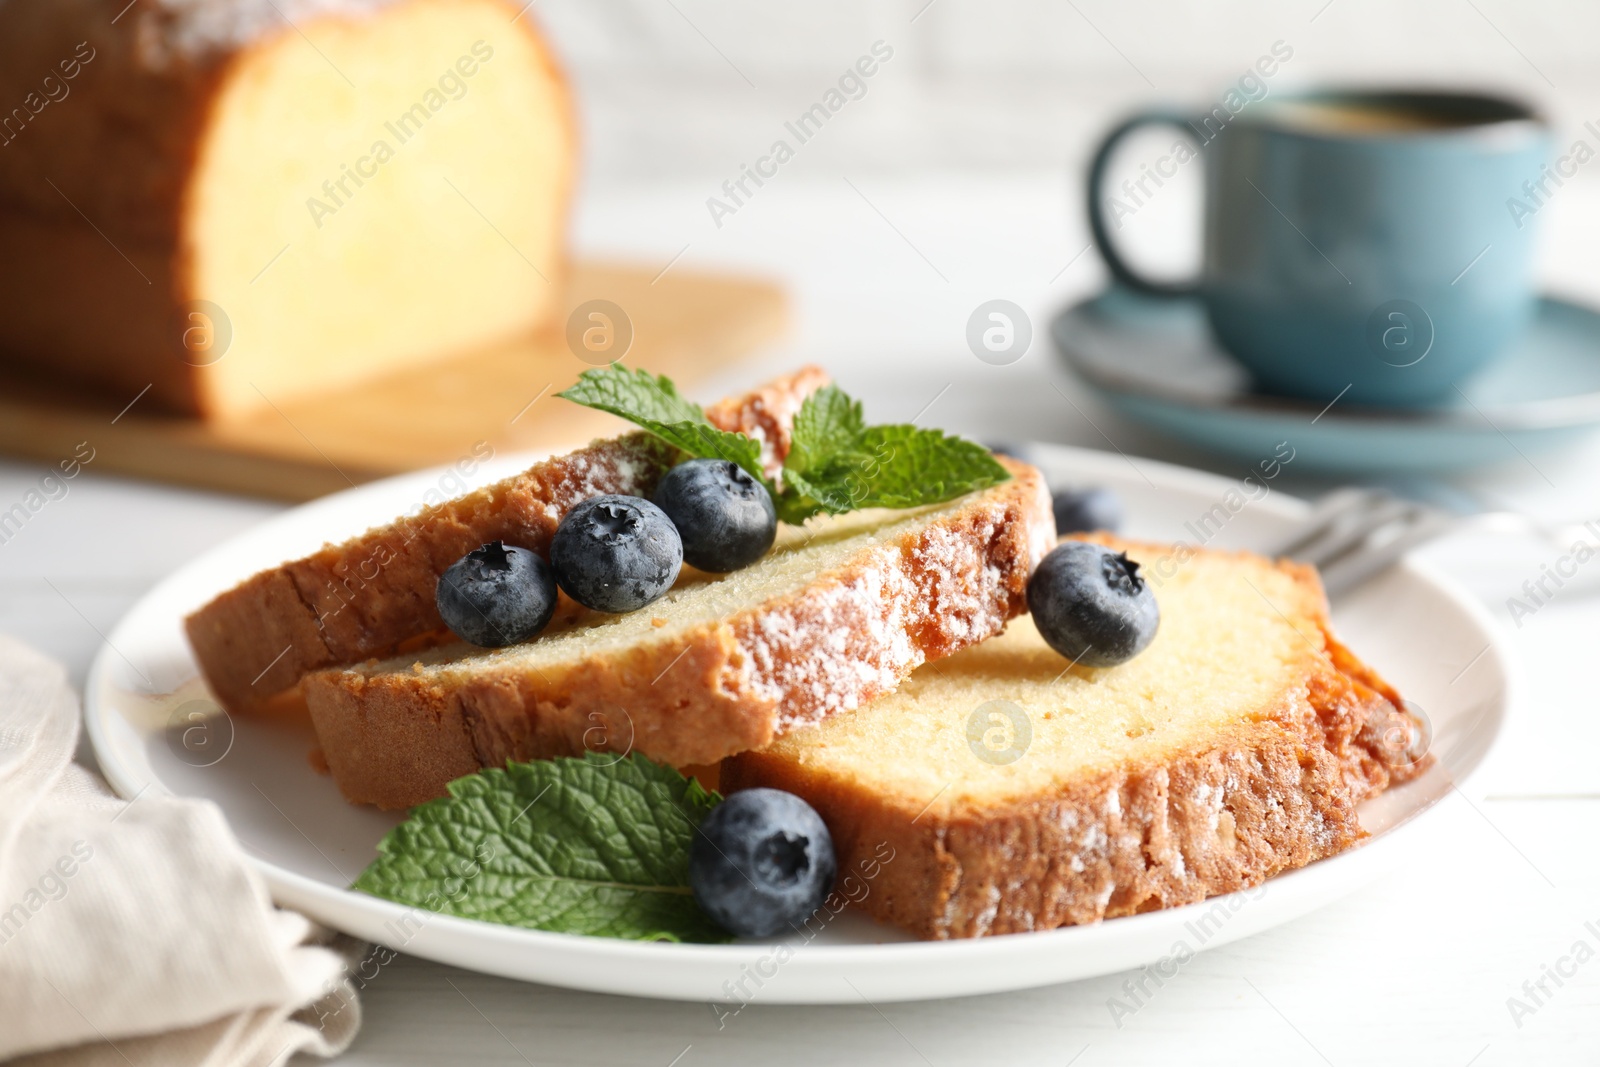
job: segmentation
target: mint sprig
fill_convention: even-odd
[[[829,385],[808,396],[794,418],[791,449],[785,464],[786,471],[803,473],[825,464],[830,458],[849,453],[865,430],[861,405],[835,386]]]
[[[826,454],[822,462],[801,472],[785,468],[786,487],[793,490],[778,502],[780,518],[797,523],[819,511],[838,513],[863,508],[905,509],[940,502],[1001,482],[1010,477],[985,448],[938,431],[900,424],[867,427],[839,451]]]
[[[771,489],[760,463],[760,444],[745,435],[719,430],[707,420],[702,409],[679,394],[670,379],[641,370],[629,371],[617,364],[584,372],[574,385],[556,395],[627,419],[672,445],[696,457],[730,459]]]
[[[699,823],[721,799],[678,772],[636,754],[625,758],[589,753],[583,757],[508,764],[504,770],[488,769],[449,783],[450,796],[420,805],[378,844],[379,857],[356,879],[353,888],[382,898],[466,918],[543,930],[643,940],[722,942],[730,939],[695,904],[688,882],[688,850]]]
[[[1009,474],[983,446],[937,431],[907,424],[866,426],[860,404],[835,386],[826,386],[805,399],[794,420],[790,447],[779,485],[768,479],[760,465],[760,446],[751,438],[713,428],[699,408],[682,397],[668,378],[614,365],[586,371],[561,397],[626,418],[694,457],[731,459],[763,483],[772,494],[780,519],[795,525],[818,513],[839,514],[867,507],[908,508],[934,504],[1008,480]]]

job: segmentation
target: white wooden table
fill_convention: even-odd
[[[385,967],[363,994],[366,1022],[347,1064],[808,1064],[820,1062],[1074,1064],[1592,1064],[1600,1061],[1600,955],[1600,878],[1600,702],[1594,679],[1600,623],[1600,561],[1518,629],[1507,630],[1524,679],[1507,736],[1465,797],[1453,797],[1406,867],[1362,894],[1287,926],[1196,957],[1134,1016],[1116,1021],[1108,1007],[1127,975],[1011,994],[937,1003],[813,1008],[753,1006],[720,1029],[707,1006],[604,997],[489,978],[405,957]],[[1057,177],[820,180],[797,175],[774,182],[719,231],[710,224],[701,187],[589,193],[580,216],[578,247],[656,263],[743,264],[788,278],[797,301],[794,341],[728,372],[707,396],[809,358],[826,364],[877,420],[914,418],[989,439],[1034,437],[1104,448],[1107,441],[1050,387],[1065,389],[1123,451],[1199,463],[1094,407],[1056,366],[1043,334],[1049,312],[1102,283],[1072,199]],[[0,627],[67,661],[79,682],[104,633],[147,587],[200,551],[275,513],[276,505],[102,477],[93,467],[0,547]],[[1461,482],[1548,518],[1600,516],[1600,442],[1572,455],[1509,461]],[[1506,619],[1505,599],[1558,553],[1533,543],[1462,537],[1427,552]],[[1553,206],[1546,261],[1562,288],[1600,295],[1600,272],[1584,272],[1600,222],[1597,199],[1576,188]],[[1037,340],[1026,358],[1006,369],[983,366],[965,348],[964,321],[980,301],[1007,297],[1033,314]],[[1573,972],[1532,1012],[1515,1019],[1507,1003],[1554,966]],[[23,497],[43,469],[0,463],[0,510]]]

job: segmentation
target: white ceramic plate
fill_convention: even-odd
[[[221,807],[280,902],[342,930],[416,955],[488,973],[586,990],[708,1002],[818,1003],[907,1000],[978,994],[1055,983],[1153,963],[1164,971],[1196,952],[1291,920],[1355,890],[1398,861],[1430,824],[1429,809],[1481,763],[1502,726],[1509,688],[1509,667],[1486,611],[1415,562],[1395,569],[1336,605],[1335,624],[1341,635],[1431,718],[1438,763],[1427,775],[1363,806],[1362,823],[1374,835],[1360,848],[1271,880],[1264,887],[1195,905],[1062,930],[965,941],[919,943],[846,910],[812,940],[707,946],[632,942],[531,931],[421,913],[345,889],[375,854],[375,844],[398,817],[348,805],[306,759],[314,740],[304,723],[248,718],[210,720],[198,739],[184,716],[208,698],[179,627],[184,614],[249,574],[408,511],[443,476],[437,470],[386,480],[299,507],[210,552],[160,584],[118,624],[93,666],[87,689],[86,724],[101,766],[117,791],[130,798],[149,790],[211,799]],[[1056,484],[1106,484],[1124,496],[1132,536],[1234,547],[1259,543],[1303,514],[1304,505],[1277,493],[1160,463],[1040,445],[1032,455]],[[493,481],[531,462],[524,455],[478,470],[473,482]]]

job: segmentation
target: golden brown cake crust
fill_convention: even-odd
[[[405,643],[443,628],[433,598],[438,575],[469,550],[496,538],[544,553],[560,519],[576,503],[603,492],[646,496],[677,457],[676,450],[645,433],[595,442],[572,453],[547,459],[508,479],[420,511],[308,556],[257,574],[198,610],[185,621],[189,641],[212,692],[231,712],[254,710],[313,670],[392,654]],[[752,411],[797,410],[801,400],[828,380],[820,369],[807,366],[748,395],[722,402],[714,416],[731,429]],[[789,423],[769,418],[771,448],[787,452]]]
[[[1254,730],[1169,763],[1139,766],[1075,783],[1058,795],[953,818],[932,811],[920,815],[809,775],[798,766],[747,752],[723,764],[721,783],[724,793],[759,785],[794,791],[815,806],[832,832],[842,869],[892,847],[895,860],[885,864],[861,904],[872,916],[927,939],[981,936],[1056,928],[1188,903],[1258,884],[1269,876],[1345,849],[1362,836],[1353,805],[1332,755],[1276,723],[1263,722]]]
[[[1165,761],[1136,763],[1070,782],[1054,794],[958,811],[878,795],[821,767],[756,750],[723,761],[722,792],[766,785],[806,797],[831,829],[841,870],[894,849],[860,906],[875,917],[932,940],[1047,929],[1184,904],[1259,884],[1273,875],[1337,853],[1363,837],[1354,806],[1362,799],[1425,771],[1433,757],[1412,758],[1393,730],[1408,734],[1411,724],[1392,689],[1331,636],[1320,582],[1312,568],[1281,562],[1303,590],[1305,620],[1323,635],[1322,669],[1312,671],[1304,686],[1204,746]],[[1101,544],[1125,545],[1110,536],[1095,536]]]
[[[217,90],[242,53],[299,32],[318,20],[363,20],[405,5],[409,0],[145,0],[131,7],[123,0],[5,0],[0,13],[0,119],[32,97],[41,111],[24,110],[27,123],[0,124],[0,204],[19,213],[79,227],[87,216],[114,241],[172,246],[183,221],[183,206]],[[529,18],[518,20],[552,71],[558,70]],[[46,95],[45,77],[61,95],[57,105],[36,103]],[[500,0],[510,16],[519,14],[520,3]]]
[[[790,375],[762,387],[743,397],[728,397],[706,408],[707,418],[720,429],[742,433],[759,441],[762,446],[762,461],[769,475],[776,475],[788,454],[793,420],[805,398],[831,383],[830,375],[817,365],[805,365]]]
[[[140,394],[142,407],[214,418],[203,370],[175,357],[181,309],[216,295],[201,289],[194,267],[193,180],[209,144],[222,91],[251,51],[303,32],[315,22],[371,19],[412,0],[83,0],[5,0],[0,3],[0,285],[8,295],[6,316],[0,317],[0,360],[37,378],[119,398]],[[530,40],[568,114],[566,134],[575,158],[577,129],[566,78],[521,2],[499,0],[509,23]],[[571,201],[572,172],[558,194],[563,206]]]
[[[724,620],[689,628],[671,639],[540,671],[483,668],[463,682],[444,687],[422,670],[329,670],[306,678],[307,704],[330,769],[348,800],[400,808],[442,795],[451,778],[506,761],[578,754],[587,749],[629,749],[673,765],[712,763],[730,754],[761,746],[788,729],[852,708],[894,688],[919,664],[951,654],[998,632],[1025,607],[1026,581],[1053,537],[1053,518],[1042,474],[1026,464],[1005,460],[1014,478],[893,539],[880,542],[791,595],[755,605]]]

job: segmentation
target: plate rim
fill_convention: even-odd
[[[889,968],[938,963],[941,968],[1000,962],[1071,943],[1085,948],[1163,926],[1179,928],[1186,919],[1261,889],[1254,887],[1171,908],[1089,924],[992,937],[878,944],[808,945],[794,958],[821,956],[829,967],[860,965]],[[648,958],[653,966],[715,966],[729,971],[772,954],[777,941],[707,944],[634,941],[528,929],[429,912],[424,925],[445,935],[454,932],[500,949],[622,963]],[[290,508],[227,539],[163,578],[138,599],[110,630],[91,663],[84,690],[83,722],[101,772],[120,797],[131,800],[150,787],[178,797],[158,776],[145,783],[134,781],[107,732],[115,706],[101,695],[109,684],[119,633],[146,603],[243,537],[258,536],[304,510],[369,490],[380,494],[393,484],[425,479],[449,468],[439,467],[392,476]],[[1500,742],[1522,686],[1515,657],[1509,654],[1503,627],[1477,599],[1431,564],[1412,558],[1398,565],[1431,586],[1491,639],[1483,654],[1504,681],[1494,703],[1485,713],[1489,735],[1480,756],[1450,783],[1457,790],[1477,775]],[[372,914],[371,930],[419,909],[346,889],[291,870],[245,850],[245,857],[278,902],[335,927],[328,914],[351,909]],[[1347,886],[1328,899],[1339,899],[1389,869],[1452,789],[1447,789],[1391,826],[1373,835],[1356,847],[1270,879],[1262,885],[1314,883],[1324,864],[1340,863]],[[1233,484],[1226,477],[1164,461],[1140,457],[1141,468],[1157,467],[1170,486],[1209,491]],[[1025,446],[1081,467],[1115,466],[1120,458],[1097,450],[1040,442]],[[704,1000],[703,996],[624,987],[627,983],[574,980],[558,983],[571,988],[663,999]],[[514,971],[461,962],[461,957],[409,941],[393,947],[412,955],[516,978],[553,983],[551,978],[528,979]],[[970,993],[878,994],[883,1001],[980,994],[1047,984],[1021,977],[1015,981],[974,985]],[[768,996],[765,1003],[848,1003],[859,998],[843,993],[839,997]],[[1309,504],[1280,491],[1262,499],[1270,508],[1303,511]],[[1224,931],[1201,947],[1212,948],[1258,931],[1253,927]],[[1308,892],[1313,902],[1260,926],[1264,930],[1325,905]],[[542,453],[514,453],[503,458],[512,470],[538,460]]]

